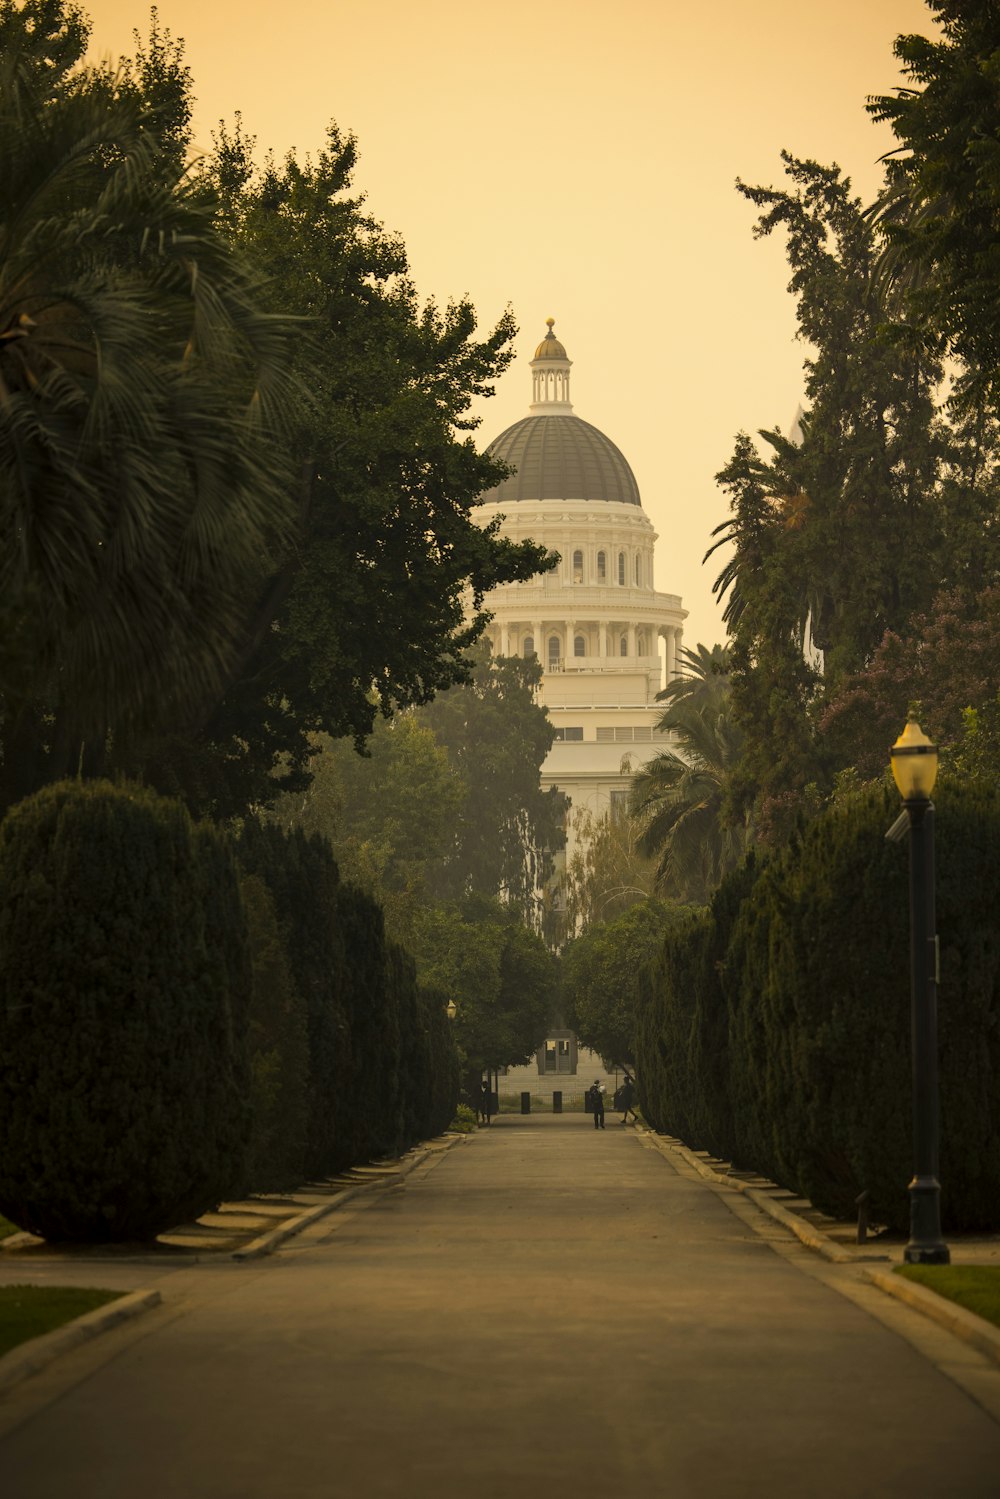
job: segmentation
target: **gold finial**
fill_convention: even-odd
[[[554,327],[555,319],[551,316],[546,319],[546,323],[550,330]]]

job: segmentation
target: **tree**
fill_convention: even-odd
[[[874,118],[889,123],[899,144],[887,157],[887,187],[875,210],[889,240],[880,270],[895,294],[893,308],[905,338],[945,350],[963,366],[957,389],[962,405],[996,405],[996,383],[1000,357],[1000,229],[1000,166],[995,145],[1000,134],[1000,15],[993,4],[971,4],[966,0],[927,0],[944,36],[938,41],[915,35],[899,35],[893,48],[912,83],[892,96],[876,96],[867,105]]]
[[[491,660],[488,645],[481,643],[471,655],[472,682],[449,689],[426,708],[406,711],[376,724],[366,756],[356,755],[347,740],[317,739],[312,783],[305,795],[283,795],[273,814],[280,823],[323,833],[331,841],[345,878],[357,881],[383,904],[392,937],[410,947],[416,940],[414,917],[420,904],[461,898],[470,893],[501,900],[529,923],[536,919],[537,885],[550,868],[551,852],[563,842],[563,796],[540,790],[539,772],[553,735],[546,711],[536,702],[538,663],[518,658]]]
[[[922,725],[945,751],[963,742],[969,710],[988,713],[996,692],[997,664],[1000,659],[1000,587],[992,587],[970,600],[959,589],[941,593],[928,613],[917,617],[904,635],[888,632],[867,670],[844,680],[836,693],[831,695],[818,718],[818,727],[838,765],[855,767],[862,779],[883,776],[888,763],[888,749],[903,728],[911,703],[919,702]]]
[[[613,921],[592,926],[571,941],[561,956],[561,975],[567,1021],[584,1045],[600,1054],[606,1067],[634,1067],[636,1010],[639,975],[651,963],[662,946],[666,933],[686,921],[694,908],[686,906],[668,906],[654,899],[639,901]]]
[[[472,1071],[524,1063],[545,1038],[557,994],[554,961],[539,937],[522,925],[512,911],[496,902],[476,897],[422,911],[418,927],[417,958],[421,983],[456,1003],[455,1038]]]
[[[547,924],[551,929],[552,944],[559,947],[566,936],[615,919],[633,905],[653,895],[656,861],[639,853],[639,826],[634,818],[617,809],[597,818],[588,808],[578,808],[571,814],[575,840],[575,849],[559,882],[560,905],[547,913]]]
[[[566,798],[554,789],[542,790],[539,771],[555,737],[546,711],[536,702],[542,669],[536,657],[491,658],[488,642],[481,642],[469,658],[470,681],[443,693],[419,713],[419,721],[431,727],[465,786],[465,798],[459,812],[453,856],[440,870],[438,894],[447,899],[473,892],[505,902],[531,924],[537,917],[538,891],[551,873],[553,853],[564,845]]]
[[[0,803],[73,769],[101,769],[108,734],[172,717],[220,688],[243,626],[248,588],[260,577],[261,557],[287,545],[296,497],[280,432],[293,389],[288,370],[289,320],[265,309],[255,272],[217,224],[213,201],[182,169],[159,111],[106,71],[80,66],[88,26],[76,8],[59,0],[0,0],[0,174],[4,184],[0,254],[0,524],[5,541],[0,567],[0,680],[3,746]]]
[[[648,762],[633,780],[628,809],[640,824],[639,852],[657,857],[656,887],[681,901],[702,904],[745,852],[746,836],[743,828],[726,822],[724,815],[728,779],[740,753],[741,737],[730,715],[728,699],[728,652],[721,646],[709,652],[701,645],[696,652],[681,652],[688,671],[660,695],[670,701],[656,728],[675,736],[679,750],[663,751]]]
[[[501,467],[474,448],[471,400],[489,393],[512,356],[513,319],[506,313],[483,340],[476,337],[476,315],[469,301],[421,307],[410,279],[404,246],[365,211],[363,197],[350,191],[358,153],[355,140],[331,125],[324,148],[303,165],[292,156],[255,174],[245,137],[221,129],[211,177],[225,201],[232,233],[268,276],[273,309],[304,319],[292,366],[309,397],[300,405],[292,448],[309,476],[308,503],[294,547],[270,554],[267,576],[244,626],[243,650],[223,697],[210,698],[170,741],[155,740],[135,749],[148,775],[218,814],[270,803],[281,790],[300,791],[308,784],[311,734],[365,740],[377,715],[419,704],[471,676],[466,654],[483,629],[482,597],[494,585],[531,576],[555,563],[531,542],[514,544],[475,522],[475,500],[501,477]]]
[[[287,830],[296,825],[308,834],[319,833],[330,842],[343,879],[358,884],[382,905],[390,938],[412,949],[416,910],[430,899],[442,880],[442,870],[454,857],[456,828],[468,790],[429,726],[410,711],[376,722],[365,756],[357,755],[350,740],[318,736],[310,765],[312,780],[305,793],[285,793],[277,803],[272,819]]]

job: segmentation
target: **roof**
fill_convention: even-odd
[[[641,506],[638,486],[628,462],[614,443],[599,430],[575,416],[548,414],[526,417],[501,433],[488,447],[488,454],[517,469],[516,473],[482,497],[485,503],[505,503],[551,499],[617,502]]]

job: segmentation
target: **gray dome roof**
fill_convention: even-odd
[[[485,503],[503,503],[552,499],[618,502],[641,506],[637,484],[629,464],[614,443],[596,428],[572,415],[541,415],[524,418],[503,432],[488,446],[487,453],[517,469],[516,473],[482,497]]]

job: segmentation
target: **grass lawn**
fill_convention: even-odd
[[[0,1215],[0,1241],[11,1235],[20,1231],[17,1226]]]
[[[53,1330],[77,1317],[113,1301],[126,1293],[85,1288],[14,1285],[0,1287],[0,1356],[24,1342]]]
[[[923,1285],[1000,1327],[1000,1267],[984,1266],[951,1266],[905,1265],[896,1268],[896,1272]]]

